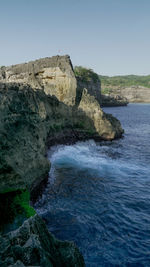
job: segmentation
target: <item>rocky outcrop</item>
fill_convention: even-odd
[[[35,213],[29,206],[29,191],[34,199],[35,194],[39,194],[39,189],[48,176],[50,164],[47,158],[47,150],[48,146],[56,143],[70,142],[92,138],[100,140],[111,140],[121,136],[123,132],[119,121],[112,116],[104,113],[100,107],[99,93],[95,91],[91,85],[86,85],[87,89],[81,88],[81,92],[77,88],[77,81],[74,74],[70,60],[68,56],[48,58],[9,67],[2,67],[0,71],[0,174],[0,198],[2,202],[0,206],[0,211],[6,215],[10,212],[10,223],[21,214],[23,220]],[[83,260],[77,249],[72,244],[56,242],[48,232],[43,224],[37,216],[35,216],[27,221],[18,229],[9,233],[5,236],[1,237],[1,245],[0,259],[3,266],[27,266],[31,265],[44,266],[84,266]],[[75,103],[78,98],[78,103]]]
[[[42,182],[44,178],[48,176],[50,165],[46,156],[47,146],[58,143],[80,140],[84,140],[90,138],[96,138],[108,140],[121,136],[123,131],[120,124],[116,118],[112,119],[111,115],[106,115],[100,108],[99,104],[94,97],[84,92],[81,99],[79,107],[75,107],[68,106],[63,103],[58,101],[56,97],[47,96],[42,90],[34,90],[27,85],[17,84],[7,84],[0,84],[0,140],[0,193],[7,192],[14,190],[23,189],[27,188],[31,191],[35,190],[38,185]]]
[[[111,95],[105,94],[107,95],[102,94],[101,97],[101,105],[102,107],[106,107],[121,106],[127,106],[127,104],[130,103],[126,100],[128,99],[119,95]]]
[[[100,81],[98,75],[91,70],[86,69],[78,66],[75,72],[79,74],[75,77],[72,66],[69,56],[56,56],[54,57],[41,59],[24,64],[20,64],[8,67],[1,67],[0,78],[3,83],[15,82],[19,82],[23,84],[29,84],[34,90],[38,90],[43,91],[48,95],[55,95],[58,100],[62,102],[68,106],[80,106],[80,110],[82,109],[87,115],[91,121],[93,118],[94,117],[89,115],[85,108],[83,109],[80,103],[82,97],[83,89],[86,88],[89,95],[93,96],[93,103],[96,103],[95,100],[99,103],[99,108],[100,110],[101,98],[101,88]],[[108,140],[112,139],[116,136],[121,136],[122,131],[120,126],[116,133],[114,132],[118,126],[118,122],[114,118],[113,122],[111,118],[109,121],[109,116],[107,116],[109,127],[107,132],[105,127],[105,139]],[[102,121],[105,116],[103,112],[98,113],[104,115],[99,117],[94,116],[95,120],[98,118],[97,124],[94,120],[93,124],[96,128],[91,132],[97,132],[100,138],[104,138],[104,135],[100,136],[100,134],[104,130],[99,128],[104,126]],[[90,100],[91,109],[95,108]],[[81,125],[77,117],[77,124]],[[77,109],[74,109],[74,114],[77,113]],[[85,100],[85,93],[84,95],[84,102]],[[74,115],[74,121],[76,120]],[[112,131],[114,133],[112,136]]]
[[[120,133],[121,135],[123,132],[119,121],[111,115],[109,114],[104,113],[102,109],[100,107],[99,103],[95,98],[95,97],[90,94],[89,94],[87,89],[84,89],[82,93],[82,97],[78,108],[83,110],[90,119],[94,122],[94,126],[99,136],[104,140],[112,140],[112,139],[120,137]]]
[[[16,84],[0,84],[0,191],[1,193],[19,189],[23,189],[27,188],[31,191],[42,182],[44,177],[47,177],[49,171],[50,165],[46,156],[47,146],[56,143],[55,141],[62,142],[68,142],[70,137],[71,140],[77,140],[91,138],[91,135],[97,134],[92,120],[86,116],[85,112],[76,109],[68,106],[58,101],[56,97],[47,96],[42,90],[34,90],[30,87],[26,85]]]
[[[21,227],[14,231],[10,232],[2,237],[0,235],[0,266],[7,267],[19,266],[17,267],[26,266],[31,266],[50,267],[54,266],[61,267],[73,267],[77,266],[80,267],[85,266],[83,258],[76,246],[70,242],[62,242],[54,238],[48,231],[43,221],[36,215],[32,217],[25,221]]]
[[[45,94],[41,91],[36,92],[27,86],[25,86],[14,84],[1,84],[0,87],[0,192],[6,192],[14,189],[15,190],[25,188],[30,188],[32,184],[36,183],[36,181],[40,182],[48,173],[50,165],[46,157],[46,150],[45,146],[48,130],[46,126],[46,118],[53,116],[57,106],[57,101],[54,99],[45,98]]]
[[[77,86],[76,105],[79,110],[83,110],[87,116],[89,118],[93,121],[95,129],[96,129],[98,136],[99,136],[104,140],[111,140],[115,138],[117,138],[121,136],[123,132],[123,129],[122,129],[119,121],[111,115],[105,113],[101,108],[102,101],[101,88],[101,84],[98,75],[91,70],[86,69],[81,67],[76,67],[75,70],[77,82]]]
[[[83,80],[82,76],[78,77],[78,76],[76,77],[77,81],[77,85],[76,102],[77,107],[80,103],[83,91],[83,90],[85,87],[89,95],[93,96],[100,104],[101,102],[101,86],[100,81],[99,79],[95,80],[94,80],[91,78],[87,80]]]
[[[0,70],[0,82],[5,83],[15,82],[17,83],[28,84],[34,89],[43,89],[46,94],[51,95],[55,95],[59,101],[63,102],[68,105],[75,105],[76,89],[76,80],[73,71],[72,65],[69,56],[55,56],[50,58],[48,57],[22,64],[19,64],[8,67],[2,67]]]

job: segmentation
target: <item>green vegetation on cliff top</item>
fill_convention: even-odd
[[[91,69],[86,68],[81,66],[75,66],[74,69],[75,76],[80,78],[83,82],[88,82],[92,80],[96,83],[98,80],[99,82],[99,78],[98,74],[97,74]]]
[[[112,77],[99,75],[99,77],[101,81],[102,88],[107,94],[109,91],[111,86],[122,87],[139,86],[147,87],[150,88],[150,75],[144,76],[131,75],[121,76],[114,76]]]

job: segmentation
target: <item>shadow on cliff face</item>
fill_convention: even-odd
[[[99,79],[99,77],[96,81],[89,77],[89,80],[84,80],[82,76],[80,77],[76,76],[77,84],[76,92],[76,96],[75,103],[77,107],[78,107],[82,98],[82,96],[84,88],[86,88],[87,89],[89,94],[95,98],[98,102],[100,105],[101,103],[101,83]]]
[[[101,94],[101,84],[98,75],[92,72],[90,69],[89,72],[93,73],[94,77],[96,75],[96,79],[92,78],[90,73],[85,79],[84,75],[76,76],[77,81],[76,96],[75,103],[77,109],[84,111],[87,117],[92,119],[92,121],[96,130],[96,131],[101,139],[106,140],[110,140],[121,137],[124,131],[123,130],[120,123],[116,118],[109,114],[106,114],[101,108],[102,97]]]
[[[0,84],[0,186],[0,190],[1,192],[28,187],[30,189],[36,187],[36,185],[43,181],[43,178],[47,176],[50,166],[46,156],[47,150],[47,146],[57,143],[72,142],[78,140],[82,140],[93,137],[94,135],[98,137],[92,120],[86,116],[85,112],[74,107],[70,107],[58,101],[56,97],[48,96],[41,90],[34,90],[30,87],[26,85],[12,83],[14,84]]]

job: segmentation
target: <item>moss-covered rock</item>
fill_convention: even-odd
[[[17,217],[19,218],[18,223],[22,224],[22,223],[25,219],[35,215],[36,212],[35,211],[30,205],[30,193],[27,191],[29,190],[19,190],[15,191],[11,191],[6,193],[0,194],[0,232],[4,232],[9,230],[15,227],[15,225],[13,225],[16,218]],[[16,225],[17,228],[20,225]],[[12,227],[11,225],[12,223]]]

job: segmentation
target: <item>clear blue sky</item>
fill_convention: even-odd
[[[0,4],[0,65],[10,65],[28,61],[43,57],[52,56],[58,54],[69,54],[74,65],[80,65],[91,68],[98,73],[104,75],[139,74],[150,74],[150,0],[2,0]]]

